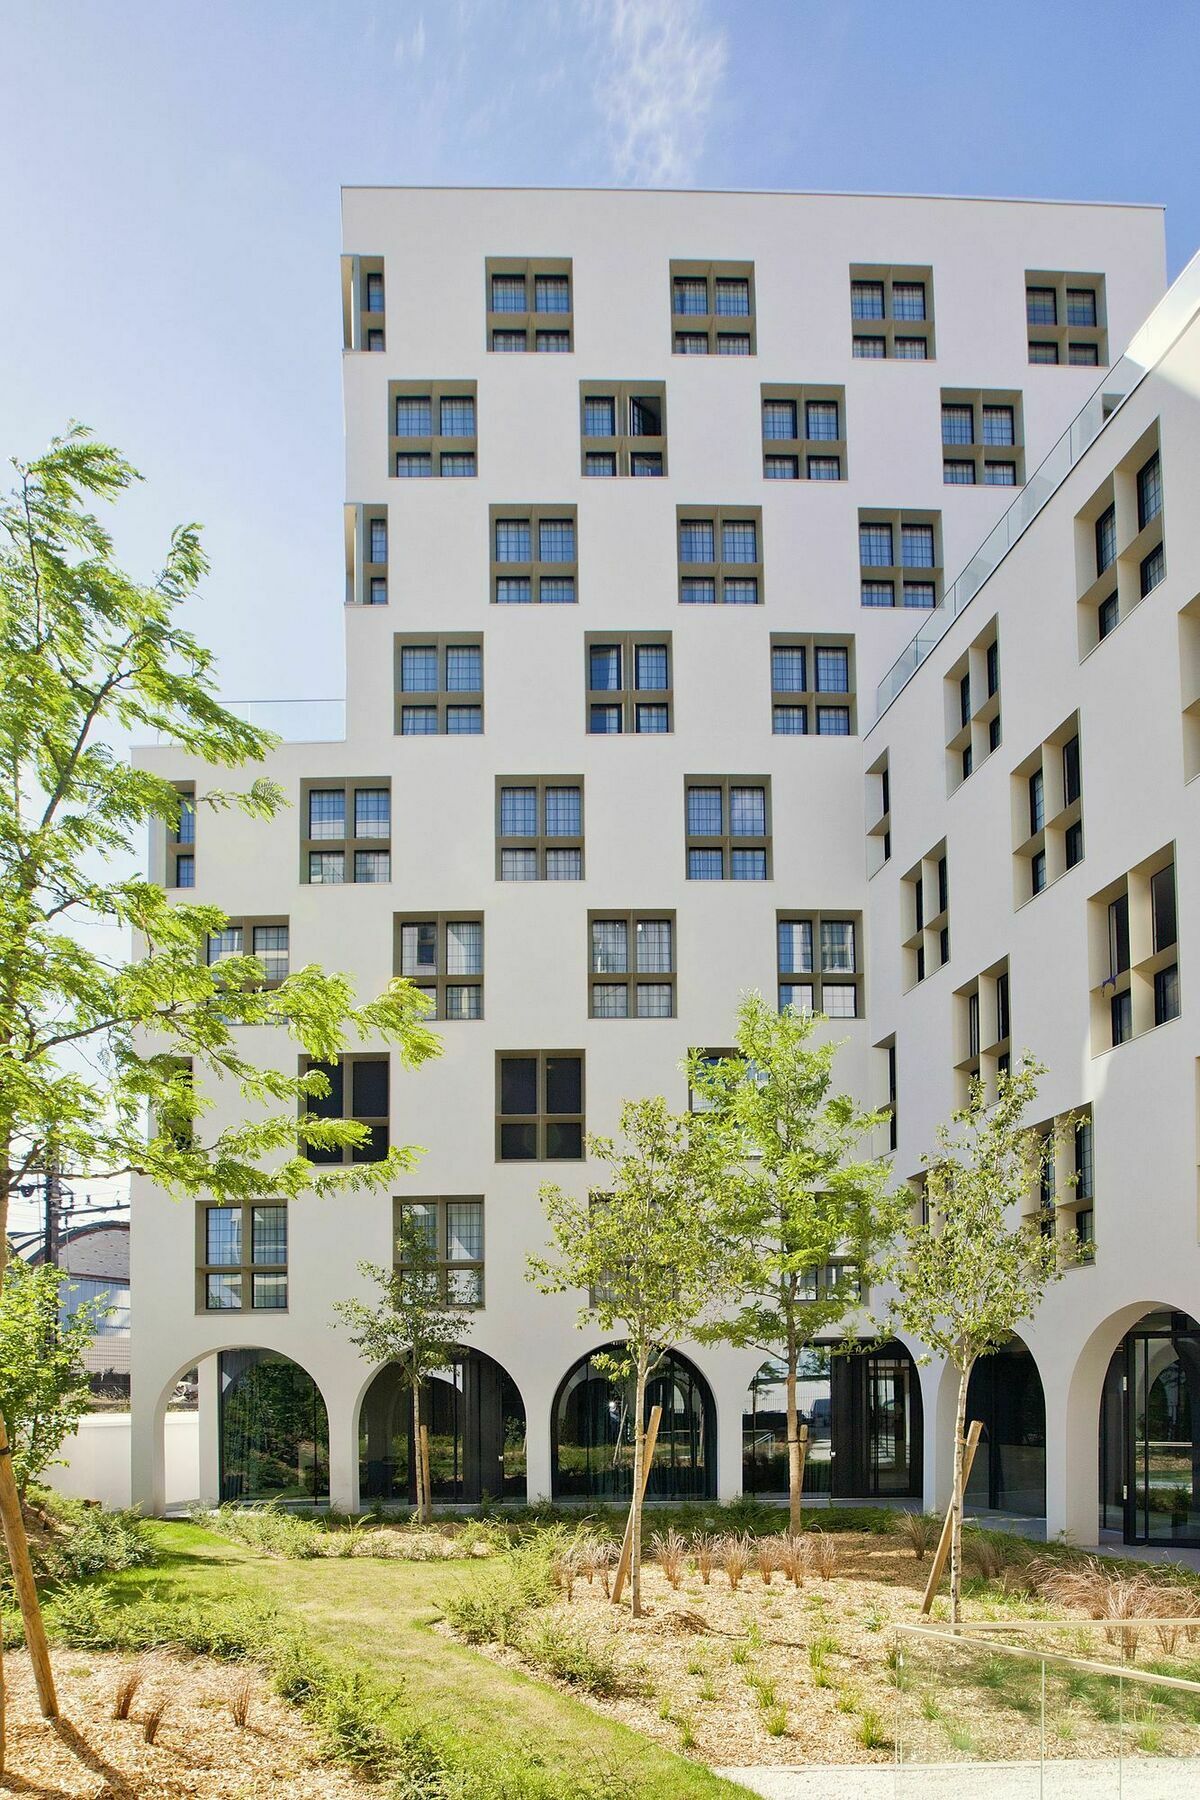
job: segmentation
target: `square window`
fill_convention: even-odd
[[[679,527],[679,557],[681,563],[691,565],[715,562],[715,526],[708,520],[682,520]]]
[[[585,460],[585,474],[589,476],[602,477],[616,477],[616,458],[613,452],[592,452],[588,451]]]
[[[403,646],[401,654],[401,691],[406,693],[421,692],[436,692],[438,688],[438,657],[436,646]],[[342,835],[341,830],[326,835]]]
[[[308,837],[314,840],[344,838],[346,814],[345,807],[345,791],[341,789],[322,790],[313,788],[309,793],[309,820]]]
[[[688,878],[692,880],[723,880],[723,852],[718,849],[688,849]]]
[[[395,403],[395,435],[399,437],[430,437],[432,433],[432,400],[428,397],[418,398],[398,397]]]
[[[723,581],[722,594],[723,603],[727,605],[758,605],[758,584],[755,578],[728,578]]]
[[[932,609],[936,602],[935,588],[933,583],[919,582],[905,582],[903,586],[903,604],[905,608]]]
[[[539,583],[539,600],[542,605],[557,604],[573,604],[576,598],[575,581],[573,577],[560,577],[550,578],[543,576]]]
[[[576,881],[582,879],[582,852],[577,849],[547,849],[546,854],[546,881]]]
[[[390,881],[390,854],[385,851],[356,851],[354,862],[354,878],[356,883],[386,883]]]
[[[851,1019],[857,1016],[857,992],[855,984],[822,984],[822,1010],[828,1018],[846,1018]]]
[[[526,519],[497,519],[495,523],[495,561],[501,562],[529,563],[532,559],[531,523]]]
[[[592,1015],[598,1018],[624,1018],[628,1016],[628,989],[626,984],[597,983],[592,985]]]
[[[772,729],[774,735],[807,735],[807,710],[804,706],[782,705],[775,705],[772,710]]]
[[[482,691],[482,649],[478,646],[449,645],[446,650],[446,691],[477,693]]]
[[[895,357],[900,360],[926,360],[928,356],[928,348],[927,339],[920,337],[896,337],[895,342]]]
[[[933,567],[935,562],[933,525],[925,524],[901,524],[901,564],[906,567]]]
[[[573,787],[548,787],[545,791],[545,825],[546,835],[575,837],[581,835],[581,790]]]
[[[500,831],[502,837],[537,836],[537,796],[535,787],[513,788],[501,789],[501,812]]]
[[[894,584],[890,582],[864,581],[861,585],[861,605],[868,607],[894,607],[895,601]]]
[[[974,410],[973,405],[954,403],[942,405],[942,442],[947,445],[968,445],[974,442]]]
[[[390,791],[386,789],[356,789],[354,799],[354,837],[359,838],[385,838],[390,836]]]
[[[637,1018],[671,1018],[673,1014],[673,991],[670,983],[646,983],[638,982],[636,986],[636,1000]]]
[[[713,578],[704,578],[686,577],[681,582],[681,604],[715,604],[716,599],[715,582]]]
[[[544,519],[539,522],[539,556],[541,561],[572,563],[576,560],[575,524],[573,519]]]
[[[1068,364],[1075,366],[1099,366],[1099,350],[1096,344],[1071,342],[1068,347]]]
[[[763,401],[763,437],[767,440],[794,440],[797,436],[797,410],[795,401],[767,399]]]
[[[677,354],[690,355],[706,355],[710,352],[707,334],[691,332],[676,332],[674,338],[674,349]]]
[[[658,734],[667,733],[669,729],[668,707],[664,704],[654,704],[638,703],[635,709],[635,728],[638,733]]]
[[[781,983],[779,989],[779,1008],[781,1012],[791,1009],[797,1013],[810,1014],[814,1011],[814,986],[810,983]]]
[[[436,706],[404,706],[401,710],[401,735],[436,735],[438,731],[438,718]]]
[[[1053,288],[1041,288],[1029,287],[1027,291],[1027,322],[1036,325],[1057,325],[1057,302],[1056,293]]]
[[[984,474],[984,485],[1016,486],[1016,464],[1009,462],[995,462],[989,461],[985,463]]]
[[[945,485],[974,485],[976,477],[975,465],[972,461],[946,460],[943,464],[943,480]]]
[[[767,877],[765,849],[738,849],[734,848],[731,853],[731,876],[734,881],[765,881]]]
[[[531,578],[527,577],[498,577],[496,583],[496,604],[530,604],[532,600]]]
[[[569,280],[565,275],[552,276],[548,275],[535,277],[535,310],[539,313],[565,314],[571,311]]]
[[[675,277],[673,284],[673,309],[676,314],[682,316],[704,316],[708,314],[708,284],[704,277]]]
[[[749,282],[747,278],[717,278],[715,284],[715,313],[720,316],[749,316],[751,310]]]
[[[816,669],[816,690],[820,692],[849,693],[848,650],[841,647],[818,646],[815,651]]]
[[[533,849],[506,849],[501,849],[501,861],[500,880],[505,881],[533,881],[538,879],[537,854]]]
[[[615,400],[610,397],[589,397],[584,400],[584,435],[588,437],[612,437],[616,435],[615,412]]]
[[[474,398],[467,396],[441,398],[439,411],[440,421],[440,435],[444,437],[459,438],[474,437],[476,427],[476,411]]]
[[[737,334],[721,332],[717,334],[716,346],[718,355],[735,356],[749,356],[751,352],[751,340],[748,334]]]
[[[315,885],[338,885],[345,882],[345,860],[343,851],[329,852],[309,851],[309,883]]]
[[[603,735],[622,734],[623,724],[622,707],[618,704],[593,704],[590,709],[589,720],[589,730],[592,734]]]
[[[925,283],[898,281],[893,284],[893,317],[897,320],[924,320],[926,316],[926,304]]]
[[[474,477],[476,473],[476,464],[474,454],[442,453],[440,461],[440,473],[442,477]]]
[[[983,442],[985,446],[1004,447],[1015,445],[1015,409],[1010,405],[985,405],[983,409]]]
[[[850,713],[847,707],[839,707],[817,706],[817,735],[850,735]]]
[[[492,280],[491,311],[496,312],[522,313],[527,310],[525,278],[521,275],[493,275]]]
[[[1097,315],[1096,292],[1091,289],[1067,288],[1066,295],[1067,325],[1074,326],[1095,327],[1097,323]]]
[[[482,731],[482,710],[479,706],[461,705],[447,705],[445,717],[446,735],[480,735]]]

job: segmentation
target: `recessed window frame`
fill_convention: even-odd
[[[1082,748],[1080,714],[1077,710],[1013,770],[1011,778],[1014,908],[1019,908],[1085,859],[1086,845],[1082,824]],[[1037,825],[1033,797],[1035,782],[1041,797],[1042,824]],[[1078,854],[1072,854],[1073,834],[1078,840]]]
[[[512,334],[524,332],[527,353],[571,354],[575,348],[573,307],[574,285],[572,258],[518,258],[490,257],[485,259],[485,293],[486,347],[489,353],[504,354],[496,349],[495,336],[497,332]],[[518,277],[524,279],[526,308],[518,312],[494,309],[493,278]],[[538,278],[567,279],[569,304],[566,311],[539,311],[536,306]],[[538,342],[539,335],[566,333],[570,343],[567,350],[551,350]]]
[[[287,978],[290,968],[290,921],[288,915],[263,915],[259,916],[227,917],[222,932],[237,931],[241,933],[242,948],[234,952],[217,951],[213,956],[213,933],[205,940],[205,966],[215,967],[225,954],[258,957],[267,972],[257,986],[267,990],[275,989]],[[259,930],[284,931],[288,940],[283,950],[283,968],[268,961],[269,952],[255,950],[255,933]],[[279,951],[277,946],[273,954],[278,957]],[[278,972],[270,973],[273,966]]]
[[[357,853],[384,852],[389,856],[389,882],[391,878],[392,827],[394,822],[391,778],[384,776],[372,778],[331,777],[305,777],[300,784],[301,841],[300,846],[300,883],[307,886],[383,885],[369,882],[358,883],[356,872]],[[310,837],[310,792],[334,792],[343,791],[345,833],[340,837]],[[356,795],[359,791],[387,791],[389,798],[389,831],[387,835],[359,837],[353,832],[357,821]],[[310,853],[327,853],[343,854],[343,878],[341,883],[312,882],[310,878]]]
[[[859,358],[869,355],[888,360],[933,360],[936,355],[934,320],[934,287],[932,266],[851,264],[849,272],[851,315],[852,355]],[[883,289],[883,318],[854,317],[854,288],[860,284],[881,284]],[[924,317],[916,320],[896,315],[896,288],[919,284],[924,286]],[[862,342],[882,343],[882,350],[865,351],[859,347]],[[910,346],[919,341],[924,344],[924,356],[916,356]]]
[[[955,992],[955,1067],[959,1104],[966,1106],[972,1081],[981,1080],[986,1102],[991,1105],[996,1099],[999,1074],[1010,1071],[1012,1049],[1010,961],[1005,956]]]
[[[316,1166],[344,1166],[385,1160],[390,1148],[390,1119],[393,1095],[390,1060],[388,1053],[368,1052],[347,1052],[333,1059],[341,1068],[342,1095],[340,1112],[314,1112],[310,1096],[302,1094],[298,1100],[301,1119],[309,1112],[316,1118],[342,1119],[365,1125],[376,1135],[361,1146],[342,1145],[328,1150],[318,1150],[301,1141],[299,1155]],[[387,1108],[384,1113],[360,1111],[354,1107],[354,1072],[359,1065],[384,1066]],[[331,1066],[316,1058],[302,1057],[299,1064],[302,1075],[318,1069],[325,1074]],[[327,1104],[326,1098],[317,1100],[318,1107]]]
[[[943,460],[969,464],[973,472],[972,480],[964,485],[1023,486],[1025,479],[1023,396],[1020,390],[970,390],[962,388],[943,388],[941,392]],[[986,442],[985,413],[997,410],[1011,411],[1013,440],[1010,444]],[[972,432],[969,439],[945,439],[946,413],[949,408],[970,409]],[[1014,479],[1011,483],[988,478],[999,465],[1013,467]],[[957,485],[944,472],[944,485]]]
[[[489,597],[492,604],[506,607],[525,604],[570,605],[579,602],[579,539],[578,508],[573,504],[490,504],[488,518],[489,544]],[[530,554],[529,561],[500,560],[497,555],[498,527],[502,523],[528,526]],[[541,555],[542,527],[567,523],[573,528],[575,556],[572,560],[544,560]],[[570,600],[543,598],[543,582],[570,580],[574,598]],[[499,582],[504,581],[528,581],[528,600],[500,599]]]
[[[1165,514],[1159,421],[1157,417],[1122,457],[1075,516],[1075,544],[1078,642],[1081,661],[1110,636],[1165,578]],[[1144,518],[1140,478],[1157,459],[1157,510]],[[1146,586],[1146,566],[1156,557],[1158,578]]]
[[[584,638],[585,733],[590,736],[618,736],[627,735],[647,737],[669,735],[674,731],[673,652],[672,633],[641,630],[625,632],[588,631]],[[637,650],[662,648],[666,652],[667,684],[663,689],[644,689],[637,686]],[[620,661],[621,685],[617,688],[592,689],[592,650],[616,648]],[[600,706],[618,707],[622,713],[620,732],[598,732],[593,729],[592,708]],[[665,706],[667,715],[666,732],[642,730],[639,725],[639,706]]]
[[[855,647],[855,637],[830,634],[804,634],[772,632],[769,640],[772,736],[806,736],[857,737],[857,713]],[[817,683],[818,650],[842,650],[846,653],[848,687],[845,691],[820,688]],[[775,654],[777,650],[798,650],[803,652],[806,687],[801,690],[780,689],[775,686]],[[849,733],[832,732],[823,733],[818,730],[818,711],[824,707],[843,707],[849,714]],[[778,710],[792,707],[804,710],[806,728],[800,733],[778,729]]]
[[[1176,845],[1173,841],[1088,898],[1090,999],[1092,1055],[1097,1057],[1180,1017],[1178,970],[1180,964],[1178,866]],[[1172,904],[1168,932],[1162,929],[1161,908],[1155,906],[1156,888],[1167,870],[1171,875]],[[1165,1017],[1158,1016],[1159,990],[1164,973],[1173,975],[1175,1009]],[[1130,1027],[1118,1037],[1115,1026],[1119,1008]]]
[[[705,335],[709,355],[720,356],[722,337],[749,338],[749,355],[757,353],[755,275],[754,262],[711,262],[704,260],[671,260],[669,267],[669,294],[673,355],[696,354],[696,350],[681,347],[679,338]],[[675,308],[675,287],[678,280],[696,282],[704,279],[707,289],[707,307],[704,313],[677,312]],[[748,289],[749,313],[727,313],[717,310],[717,284],[724,282],[746,282]]]
[[[419,1207],[432,1209],[435,1222],[433,1241],[441,1297],[445,1303],[470,1311],[481,1311],[486,1303],[486,1199],[482,1194],[406,1195],[393,1197],[393,1267],[397,1276],[403,1276],[406,1267],[400,1258],[401,1226],[405,1209]],[[480,1252],[478,1258],[452,1258],[449,1254],[450,1237],[448,1219],[450,1206],[471,1206],[478,1209]],[[471,1277],[475,1297],[464,1298],[462,1292],[456,1290],[453,1278],[456,1273]]]
[[[762,508],[758,506],[697,506],[676,505],[675,524],[679,604],[690,607],[705,606],[710,602],[684,598],[684,584],[690,581],[711,581],[713,585],[713,605],[760,606],[764,603],[764,554]],[[724,532],[726,525],[754,524],[756,560],[752,562],[724,561]],[[684,562],[682,529],[685,524],[707,525],[713,533],[714,560],[710,562]],[[754,581],[757,598],[753,602],[725,599],[727,581]]]
[[[405,739],[434,736],[480,736],[485,728],[484,697],[484,639],[480,633],[404,633],[394,635],[394,734]],[[402,689],[404,650],[431,649],[436,655],[438,684],[435,689]],[[447,683],[448,655],[450,649],[478,650],[480,663],[480,686],[477,690],[448,688]],[[405,708],[432,709],[436,711],[436,732],[403,732]],[[454,708],[470,708],[478,713],[478,730],[469,732],[448,731],[448,712]]]
[[[822,1014],[840,1023],[848,1019],[862,1019],[865,1014],[863,983],[865,967],[862,933],[862,913],[852,909],[812,909],[781,908],[775,914],[776,978],[777,1011],[784,1011],[783,991],[785,987],[810,987],[812,1008],[800,1008]],[[848,924],[852,927],[853,967],[848,971],[825,967],[822,924]],[[812,968],[808,970],[784,970],[782,960],[782,926],[809,925]],[[827,990],[852,990],[854,1011],[829,1014],[826,1009]]]
[[[393,915],[393,974],[407,980],[434,1000],[435,1010],[432,1016],[438,1023],[476,1023],[484,1018],[484,979],[486,946],[483,911],[461,909],[452,911],[402,912]],[[478,971],[467,973],[448,971],[448,928],[462,924],[477,925],[479,929],[480,965]],[[435,934],[435,967],[433,971],[406,972],[403,967],[403,929],[431,925]],[[452,988],[470,989],[478,993],[478,1013],[466,1015],[448,1011],[447,990]]]
[[[762,432],[763,479],[779,479],[768,472],[768,463],[774,458],[789,458],[795,465],[795,480],[832,480],[832,477],[814,477],[809,470],[810,458],[837,458],[839,470],[837,481],[848,480],[848,454],[845,387],[835,385],[762,383],[760,387],[760,428]],[[808,409],[810,405],[837,406],[838,435],[834,438],[813,438],[808,435]],[[796,431],[790,438],[768,437],[766,433],[766,408],[769,403],[789,405],[794,408]]]
[[[503,882],[503,854],[505,850],[533,851],[536,858],[536,881],[546,881],[547,851],[579,850],[579,880],[584,879],[586,872],[585,845],[586,819],[583,775],[542,775],[496,775],[495,782],[496,879]],[[534,789],[537,832],[528,836],[505,836],[502,832],[502,796],[505,789]],[[550,834],[546,830],[546,802],[547,790],[578,789],[580,833],[571,836]]]
[[[910,991],[950,962],[948,856],[947,843],[944,838],[903,876],[901,883],[901,921],[904,991]]]
[[[587,1161],[586,1130],[586,1055],[584,1050],[571,1048],[559,1050],[521,1049],[497,1050],[495,1054],[495,1158],[497,1162]],[[502,1111],[503,1065],[506,1059],[535,1060],[536,1110],[532,1113],[506,1113]],[[548,1111],[548,1064],[555,1059],[579,1061],[580,1108],[579,1112],[561,1113]],[[503,1156],[503,1127],[507,1124],[534,1125],[536,1153],[531,1157]],[[578,1156],[555,1157],[547,1154],[547,1138],[550,1125],[577,1125],[579,1129],[580,1151]]]
[[[343,318],[343,347],[346,352],[383,351],[386,347],[386,278],[384,258],[380,255],[355,254],[344,254],[341,259],[342,310]]]
[[[426,478],[453,478],[448,471],[443,475],[443,457],[472,456],[474,465],[465,478],[478,477],[478,437],[479,407],[476,380],[435,380],[389,380],[387,391],[388,416],[389,476],[398,480],[397,465],[399,456],[428,456],[430,463]],[[429,399],[431,411],[431,433],[426,436],[399,435],[396,430],[396,401]],[[451,436],[441,434],[442,403],[468,399],[473,403],[475,432],[468,436]]]
[[[581,446],[581,473],[587,479],[604,479],[599,473],[588,469],[589,455],[611,457],[613,464],[612,474],[619,478],[663,478],[668,474],[666,384],[660,381],[600,381],[580,381],[579,392],[579,415]],[[656,401],[660,409],[660,432],[654,435],[634,433],[631,428],[631,404],[643,398]],[[614,435],[595,437],[587,434],[586,407],[591,400],[612,401]],[[640,455],[660,457],[660,465],[653,475],[634,469],[633,462]]]
[[[925,606],[907,607],[905,597],[906,589],[916,585],[933,588],[933,608],[940,604],[943,592],[942,513],[938,510],[858,508],[857,519],[860,578],[860,603],[865,611],[895,609],[926,612],[933,609]],[[862,563],[862,527],[890,527],[893,562],[888,565]],[[903,530],[913,527],[932,528],[934,563],[930,565],[903,563]],[[875,600],[868,602],[862,597],[866,584],[887,586],[891,593],[890,603],[883,605]]]
[[[676,911],[670,908],[655,909],[643,908],[630,910],[603,908],[588,911],[587,922],[588,1017],[594,1019],[646,1022],[663,1018],[674,1019],[677,1015],[678,932]],[[639,925],[663,923],[670,926],[671,964],[669,971],[644,971],[637,968],[637,939]],[[626,930],[626,971],[597,970],[594,966],[593,925],[621,922]],[[640,986],[669,987],[671,1008],[668,1014],[643,1014],[638,1011],[638,990]],[[626,994],[626,1011],[624,1015],[596,1011],[595,995],[597,988],[624,986]]]
[[[714,775],[698,774],[684,776],[685,879],[704,879],[690,875],[690,851],[695,850],[720,850],[722,862],[722,882],[734,882],[732,856],[733,850],[763,850],[766,881],[773,879],[773,849],[771,780],[769,775]],[[761,789],[764,793],[764,816],[765,832],[761,834],[734,834],[731,829],[731,791],[735,789]],[[689,796],[692,789],[720,789],[722,833],[714,835],[691,834],[689,814]]]
[[[1025,273],[1026,325],[1030,364],[1034,366],[1072,366],[1072,352],[1085,346],[1096,349],[1096,363],[1086,366],[1106,366],[1109,362],[1105,283],[1105,274],[1026,269]],[[1091,290],[1095,297],[1096,325],[1070,323],[1069,291]],[[1031,291],[1052,291],[1055,297],[1055,317],[1053,321],[1029,320],[1029,300]],[[1035,347],[1044,349],[1052,345],[1057,353],[1052,357],[1034,354]]]
[[[241,1204],[222,1204],[197,1199],[195,1210],[195,1229],[196,1311],[199,1316],[226,1313],[259,1313],[277,1315],[289,1311],[289,1291],[290,1209],[287,1200],[266,1197]],[[240,1255],[238,1262],[215,1262],[209,1260],[208,1220],[210,1214],[236,1215],[240,1217]],[[269,1209],[281,1210],[284,1218],[283,1260],[256,1260],[254,1256],[254,1214]],[[238,1276],[240,1301],[237,1306],[213,1305],[210,1300],[210,1278]],[[257,1304],[255,1275],[283,1277],[283,1302],[281,1306]]]
[[[943,682],[945,710],[947,795],[953,795],[1002,742],[998,615],[993,617],[946,673]]]

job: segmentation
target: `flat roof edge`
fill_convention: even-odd
[[[1071,199],[1038,196],[905,192],[890,190],[817,190],[782,188],[699,188],[637,187],[619,185],[447,184],[369,183],[341,182],[341,195],[354,192],[422,193],[611,194],[646,196],[683,195],[702,197],[869,199],[926,201],[949,201],[967,204],[1028,205],[1165,212],[1165,202]]]

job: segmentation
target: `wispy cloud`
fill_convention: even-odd
[[[725,33],[706,22],[703,0],[600,0],[590,14],[598,33],[608,40],[593,93],[608,136],[613,175],[620,181],[665,186],[686,184],[694,177],[708,123],[725,69],[727,52]]]
[[[419,63],[424,59],[426,44],[426,37],[424,17],[421,13],[410,33],[406,36],[402,33],[397,36],[394,44],[393,55],[395,64],[400,67],[407,61]]]

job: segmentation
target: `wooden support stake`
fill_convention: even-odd
[[[611,1598],[613,1604],[619,1603],[631,1564],[634,1504],[632,1498],[621,1553],[613,1583]],[[657,1437],[662,1415],[662,1406],[657,1404],[652,1407],[646,1432],[643,1459],[641,1494],[637,1499],[644,1501]]]
[[[954,1511],[959,1499],[964,1500],[972,1465],[983,1427],[979,1420],[970,1422],[964,1442],[962,1477],[962,1496],[953,1496],[946,1516],[924,1593],[921,1609],[922,1614],[928,1614],[941,1581],[951,1545]]]
[[[427,1522],[431,1519],[432,1509],[431,1470],[428,1427],[422,1423],[420,1427],[420,1468],[421,1492],[423,1501],[422,1512]]]
[[[8,1558],[23,1618],[26,1642],[35,1676],[41,1711],[45,1718],[58,1718],[58,1706],[43,1618],[32,1568],[5,1423],[0,1415],[0,1515]]]

